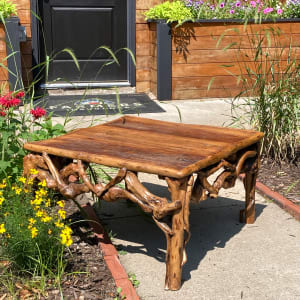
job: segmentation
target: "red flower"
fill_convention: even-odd
[[[7,114],[3,111],[0,111],[0,116],[5,117],[6,115]]]
[[[17,106],[21,103],[20,99],[16,98],[12,98],[11,93],[9,93],[9,94],[0,98],[0,103],[3,108],[8,108],[12,107]]]
[[[16,98],[23,98],[25,95],[24,91],[21,91],[16,94]]]
[[[33,115],[34,119],[36,119],[41,118],[41,117],[46,115],[46,111],[43,108],[37,107],[35,109],[31,109],[30,113]]]

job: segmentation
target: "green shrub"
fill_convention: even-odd
[[[182,1],[177,1],[171,2],[167,1],[163,3],[155,6],[155,7],[149,9],[145,14],[146,18],[149,19],[166,19],[168,23],[169,22],[172,22],[177,21],[179,24],[187,20],[189,20],[193,19],[193,15],[189,8],[188,9]]]
[[[1,20],[17,14],[16,5],[11,2],[12,1],[6,0],[0,0],[0,16]]]
[[[23,147],[24,143],[28,141],[39,140],[53,137],[65,133],[64,125],[59,124],[53,125],[51,115],[47,116],[45,111],[39,107],[35,107],[30,99],[26,101],[24,92],[20,91],[21,92],[11,92],[0,97],[0,179],[10,176],[14,179],[21,174],[22,170],[23,157],[27,154]],[[22,101],[24,105],[22,109],[18,108]]]

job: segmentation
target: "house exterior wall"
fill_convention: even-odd
[[[20,45],[21,56],[22,68],[22,74],[24,85],[27,86],[31,83],[32,79],[31,68],[32,70],[32,51],[31,18],[30,4],[30,0],[12,0],[12,2],[16,4],[17,8],[17,14],[20,20],[21,25],[25,27],[26,30],[27,40],[26,42],[21,42]]]
[[[156,32],[154,28],[150,28],[150,26],[145,20],[144,12],[155,5],[163,2],[166,0],[136,0],[136,92],[147,92],[151,90],[155,92],[156,80],[156,58],[155,44],[156,38]],[[32,80],[31,67],[32,69],[32,46],[31,21],[30,0],[11,0],[17,5],[17,14],[20,20],[21,25],[26,27],[27,41],[20,44],[21,49],[22,71],[23,79],[25,86],[28,86]],[[0,76],[0,83],[7,81],[7,72],[2,68]],[[4,30],[0,28],[0,39],[4,33]],[[5,49],[5,43],[0,46],[0,51]],[[0,53],[1,57],[5,57],[5,53]]]
[[[156,31],[153,25],[147,24],[145,19],[144,12],[150,8],[165,1],[166,0],[136,0],[136,92],[143,92],[156,91],[155,87],[156,83],[156,72],[153,71],[156,70],[156,59],[152,59],[156,56]]]
[[[5,32],[4,25],[2,24],[0,24],[0,63],[7,67],[7,62],[5,58],[7,56],[6,49],[5,36]],[[7,83],[8,79],[8,72],[5,68],[1,67],[0,70],[0,91],[5,93],[6,92],[8,91]]]

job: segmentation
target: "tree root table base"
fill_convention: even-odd
[[[139,205],[144,212],[151,213],[153,219],[159,228],[164,232],[167,244],[165,289],[176,290],[180,289],[182,267],[187,261],[185,248],[190,238],[189,219],[189,201],[201,202],[209,197],[216,198],[221,188],[232,188],[239,174],[245,173],[244,181],[245,191],[245,209],[241,211],[240,218],[247,223],[253,223],[255,219],[255,185],[259,164],[259,141],[263,135],[259,132],[204,126],[178,124],[126,116],[111,122],[90,128],[77,130],[60,137],[44,141],[25,144],[25,148],[31,151],[24,159],[24,175],[33,180],[46,181],[48,188],[58,191],[67,199],[72,199],[83,193],[91,192],[103,200],[110,202],[127,199]],[[162,179],[166,181],[170,192],[170,200],[154,195],[144,187],[138,179],[138,172],[144,172],[156,174]],[[92,182],[86,171],[91,162],[119,168],[117,175],[107,184],[97,181]],[[218,171],[217,179],[211,184],[207,179]],[[117,185],[122,181],[126,183],[124,189]],[[38,174],[32,174],[31,169],[36,169]],[[139,144],[138,140],[139,135],[143,138]]]

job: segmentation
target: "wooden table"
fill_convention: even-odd
[[[208,197],[216,198],[220,189],[233,187],[237,178],[240,173],[245,173],[244,183],[245,189],[245,209],[241,211],[241,219],[248,223],[253,223],[255,218],[255,185],[259,164],[259,142],[264,135],[260,132],[227,128],[198,125],[191,125],[159,121],[139,117],[125,116],[111,122],[88,128],[76,130],[59,137],[43,141],[27,143],[24,148],[33,152],[24,158],[24,175],[39,180],[46,180],[48,188],[57,189],[64,197],[73,199],[78,195],[90,191],[106,201],[114,201],[125,198],[137,203],[144,211],[152,214],[153,219],[157,225],[165,234],[167,242],[165,289],[178,290],[181,285],[181,273],[182,267],[187,260],[185,247],[190,237],[189,222],[189,204],[190,200],[198,202],[204,200]],[[138,172],[143,172],[156,174],[167,182],[171,196],[170,200],[153,195],[138,181]],[[92,183],[85,170],[90,162],[120,168],[118,174],[107,185],[100,182]],[[222,169],[213,184],[209,184],[207,177]],[[127,188],[123,189],[116,185],[123,180]],[[29,172],[33,168],[37,169],[39,173],[34,175]],[[74,176],[82,180],[75,182],[69,179]]]

